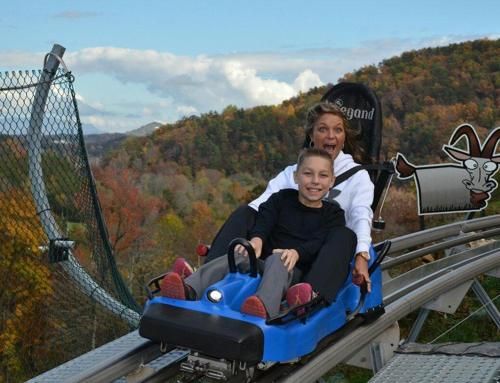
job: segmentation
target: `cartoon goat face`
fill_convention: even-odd
[[[474,193],[489,192],[497,186],[496,181],[491,178],[499,168],[500,159],[500,155],[494,155],[495,149],[500,139],[500,129],[494,130],[485,141],[483,146],[481,147],[478,136],[472,126],[467,124],[463,124],[457,128],[450,140],[448,145],[443,145],[443,150],[453,159],[462,163],[471,178],[462,180],[467,189]],[[468,152],[458,149],[453,146],[463,135],[467,138],[468,148]]]

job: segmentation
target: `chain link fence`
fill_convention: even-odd
[[[0,340],[0,382],[12,382],[23,381],[116,338],[137,326],[140,309],[133,299],[117,270],[107,235],[86,153],[73,85],[74,77],[70,72],[60,69],[56,71],[25,71],[0,73]]]

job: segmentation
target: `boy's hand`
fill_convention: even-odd
[[[256,256],[256,258],[259,258],[261,255],[263,243],[262,239],[258,237],[255,237],[250,240],[250,242],[251,244],[254,249]]]
[[[273,249],[273,253],[280,253],[281,251],[281,259],[283,262],[285,267],[287,268],[288,272],[291,272],[296,264],[299,258],[299,254],[298,253],[295,249]]]
[[[366,283],[367,292],[371,292],[371,282],[368,270],[368,262],[364,258],[360,256],[355,256],[355,262],[353,272],[353,277],[352,279],[354,284],[360,286]]]
[[[259,258],[261,254],[262,250],[262,241],[259,237],[255,237],[250,240],[250,244],[251,244],[255,252],[256,258]],[[240,254],[244,256],[248,256],[248,252],[247,251],[243,246],[238,244],[235,248],[235,253]]]

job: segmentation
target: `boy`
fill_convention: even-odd
[[[329,153],[322,149],[309,148],[303,150],[299,155],[294,179],[298,186],[298,190],[284,189],[274,194],[260,206],[255,225],[250,236],[250,242],[254,249],[258,259],[265,260],[262,279],[256,294],[249,297],[242,303],[241,312],[265,318],[278,315],[282,297],[293,280],[299,280],[301,275],[306,272],[314,260],[326,237],[332,228],[345,225],[344,213],[337,203],[322,200],[334,183],[333,161]],[[184,280],[177,273],[168,273],[163,280],[161,288],[163,296],[180,299],[195,299],[210,285],[223,278],[228,271],[227,260],[223,257],[206,264]],[[312,288],[307,284],[299,284],[293,291],[298,294],[299,299],[288,304],[302,304],[312,298]],[[235,259],[237,264],[247,263],[247,255],[242,246],[237,246]]]

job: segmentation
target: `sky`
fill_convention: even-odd
[[[57,43],[66,48],[63,60],[76,79],[74,85],[84,128],[92,126],[103,132],[125,132],[154,121],[163,123],[176,121],[185,116],[213,111],[220,112],[229,105],[246,108],[258,105],[274,105],[316,86],[337,82],[344,74],[398,55],[406,51],[439,46],[482,38],[500,39],[500,0],[465,1],[461,0],[328,0],[250,0],[144,0],[140,1],[94,0],[21,0],[16,2],[1,0],[0,25],[0,71],[40,69],[45,55]]]

